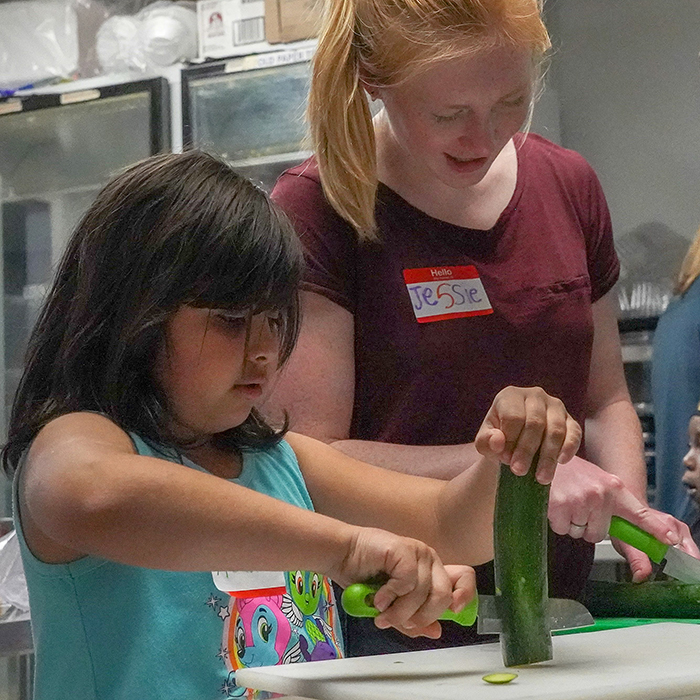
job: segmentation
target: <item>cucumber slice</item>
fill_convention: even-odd
[[[486,682],[492,684],[504,684],[508,683],[517,678],[518,674],[514,673],[497,673],[487,674],[481,678]]]
[[[547,511],[549,487],[538,483],[534,477],[537,454],[526,476],[515,476],[507,465],[501,465],[494,520],[494,531],[496,606],[502,628],[500,639],[503,660],[506,667],[518,666],[552,659],[552,644],[547,615],[548,590],[547,547],[548,532]]]

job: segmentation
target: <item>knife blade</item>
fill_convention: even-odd
[[[613,515],[609,530],[610,535],[644,552],[655,564],[662,564],[662,572],[682,582],[694,584],[700,583],[700,560],[675,547],[663,543],[650,534],[621,517]]]
[[[477,633],[482,634],[498,634],[501,630],[501,623],[496,612],[496,602],[494,596],[478,594],[458,614],[448,609],[440,616],[439,620],[451,620],[463,626],[470,626],[477,622]],[[595,621],[586,608],[578,601],[554,598],[548,601],[548,614],[550,630],[568,629],[593,625]],[[380,613],[373,605],[373,597],[380,585],[361,583],[347,586],[341,597],[341,604],[346,612],[355,617],[376,617]]]
[[[558,598],[549,598],[547,604],[547,614],[549,629],[553,631],[591,626],[595,624],[595,620],[585,606],[578,601]],[[477,633],[482,634],[499,634],[501,630],[501,621],[497,614],[495,596],[478,595],[478,606]]]

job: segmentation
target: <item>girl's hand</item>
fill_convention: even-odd
[[[676,545],[693,556],[700,557],[700,552],[692,539],[688,526],[669,515],[652,509],[638,499],[624,486],[623,481],[582,458],[576,457],[568,463],[558,468],[553,481],[550,493],[548,516],[552,530],[561,535],[567,534],[575,538],[582,538],[590,542],[602,541],[607,535],[612,515],[620,516],[648,532],[665,544]],[[624,543],[613,540],[614,547],[628,560],[634,582],[647,579],[652,570],[648,557],[638,550]]]
[[[442,631],[438,618],[449,608],[458,612],[475,596],[476,590],[474,569],[467,566],[444,566],[433,549],[420,541],[395,535],[386,531],[370,528],[359,528],[338,573],[330,573],[331,577],[342,586],[365,581],[377,576],[389,577],[374,596],[374,605],[382,612],[375,619],[376,626],[380,628],[393,627],[410,637],[425,636],[438,639]]]
[[[523,475],[527,473],[539,449],[539,458],[536,467],[536,479],[544,485],[552,482],[557,464],[569,462],[575,455],[581,440],[581,428],[568,413],[562,401],[549,395],[540,387],[522,388],[508,386],[497,394],[480,428],[475,440],[476,449],[484,456],[497,458],[501,462],[509,464],[514,474]]]

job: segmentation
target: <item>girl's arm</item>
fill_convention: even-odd
[[[173,570],[278,569],[301,567],[320,572],[329,569],[328,547],[336,547],[344,553],[355,535],[354,528],[282,502],[207,473],[160,459],[137,455],[129,436],[104,416],[88,413],[73,413],[52,421],[36,436],[20,474],[20,516],[35,554],[46,561],[62,559],[61,551],[51,552],[52,542],[66,550],[65,560],[89,554],[132,565]]]
[[[617,475],[638,499],[647,503],[647,484],[641,427],[630,397],[624,374],[615,307],[610,292],[593,305],[594,336],[587,397],[588,413],[586,421],[586,437],[587,451],[592,461],[609,473]]]
[[[294,430],[312,436],[329,444],[347,439],[353,411],[355,379],[354,346],[354,317],[350,312],[319,294],[303,291],[301,295],[303,318],[300,334],[295,348],[276,383],[274,393],[265,406],[266,413],[285,410],[289,412]]]
[[[483,455],[469,468],[448,482],[386,470],[360,462],[314,439],[291,433],[288,439],[296,453],[312,497],[319,511],[352,523],[389,529],[394,532],[421,539],[436,548],[441,557],[451,563],[479,564],[492,558],[492,520],[500,461],[510,460],[514,450],[516,454],[512,461],[519,465],[518,450],[547,452],[556,455],[544,469],[538,469],[537,478],[545,484],[551,481],[557,461],[566,462],[573,457],[580,443],[581,431],[559,400],[548,395],[542,389],[508,387],[497,395],[477,435],[476,444]],[[529,443],[520,444],[526,426],[539,435]],[[510,467],[518,474],[525,474],[528,468]]]
[[[37,436],[19,473],[20,518],[28,544],[34,555],[48,563],[66,563],[88,554],[130,565],[169,570],[309,570],[324,574],[345,586],[384,572],[390,579],[374,600],[385,612],[375,620],[379,627],[393,626],[410,635],[440,636],[439,616],[448,606],[458,611],[474,596],[474,572],[467,566],[444,567],[433,549],[419,540],[402,537],[383,530],[349,524],[318,513],[307,511],[217,477],[182,465],[136,454],[128,435],[105,417],[88,413],[75,413],[53,420]]]
[[[441,558],[448,563],[480,564],[492,558],[492,528],[493,508],[498,476],[498,460],[481,457],[472,467],[448,482],[384,469],[361,462],[313,438],[290,432],[286,437],[296,454],[317,510],[338,519],[367,527],[379,527],[422,540],[436,549]],[[460,521],[458,529],[451,526],[453,521]]]

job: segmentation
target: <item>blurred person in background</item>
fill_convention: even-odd
[[[681,482],[684,472],[684,455],[686,451],[688,424],[696,410],[700,393],[700,266],[700,229],[690,246],[681,267],[674,291],[674,297],[659,320],[654,336],[652,367],[652,399],[654,408],[656,489],[654,497],[654,506],[690,524],[700,512],[697,505]]]

